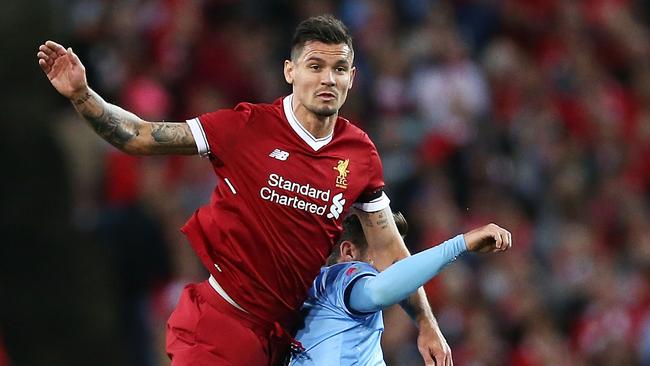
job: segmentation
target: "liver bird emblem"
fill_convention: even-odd
[[[347,170],[349,163],[349,159],[345,159],[347,160],[339,160],[337,165],[334,169],[338,171],[339,175],[339,177],[344,178],[346,178],[349,171]]]

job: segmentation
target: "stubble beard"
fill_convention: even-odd
[[[330,117],[337,114],[339,109],[335,107],[325,106],[320,107],[316,106],[313,107],[308,109],[318,117],[324,118],[329,117]]]
[[[316,109],[312,111],[315,114],[319,117],[330,117],[334,115],[338,112],[338,110],[334,108],[329,108],[325,107],[325,108]]]

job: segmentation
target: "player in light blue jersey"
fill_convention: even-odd
[[[295,339],[300,342],[304,350],[294,355],[290,362],[291,366],[366,365],[385,365],[380,343],[383,327],[382,309],[402,301],[433,277],[445,266],[465,251],[484,252],[503,252],[512,246],[511,233],[493,223],[455,237],[439,245],[397,262],[380,273],[372,265],[372,253],[368,253],[368,244],[357,216],[351,214],[343,221],[344,230],[337,246],[328,260],[328,266],[322,268],[309,291],[308,298],[303,306],[304,323],[297,333]],[[407,223],[401,213],[395,213],[394,218],[401,235],[406,235]]]

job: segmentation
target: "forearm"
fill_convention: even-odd
[[[420,287],[411,295],[399,303],[400,307],[405,311],[418,327],[424,322],[437,327],[437,322],[432,312],[424,289]]]
[[[371,264],[380,272],[387,268],[398,261],[411,255],[410,254],[397,228],[390,208],[386,208],[380,211],[370,213],[357,210],[354,211],[361,221],[365,237],[368,244],[368,253],[371,260]]]
[[[93,130],[109,143],[122,150],[128,151],[129,143],[135,139],[140,133],[144,121],[133,113],[126,111],[119,107],[106,102],[94,91],[88,87],[86,90],[73,96],[70,100],[77,111],[88,123]]]
[[[365,312],[375,311],[397,303],[401,301],[409,314],[415,319],[419,317],[432,318],[432,317],[424,291],[418,289],[433,277],[460,254],[466,250],[466,245],[462,234],[439,245],[409,257],[402,259],[374,277],[366,279],[355,285],[351,293],[350,304],[354,310]]]
[[[188,155],[197,153],[196,146],[188,126],[183,122],[179,123],[169,122],[147,122],[136,115],[117,106],[107,102],[98,94],[88,87],[85,91],[78,93],[70,99],[76,110],[87,121],[91,128],[105,140],[122,151],[132,154],[181,154]]]

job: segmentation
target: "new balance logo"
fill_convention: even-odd
[[[272,157],[278,160],[285,161],[286,161],[289,155],[289,153],[285,151],[279,149],[275,149],[274,151],[269,154],[269,157]]]

